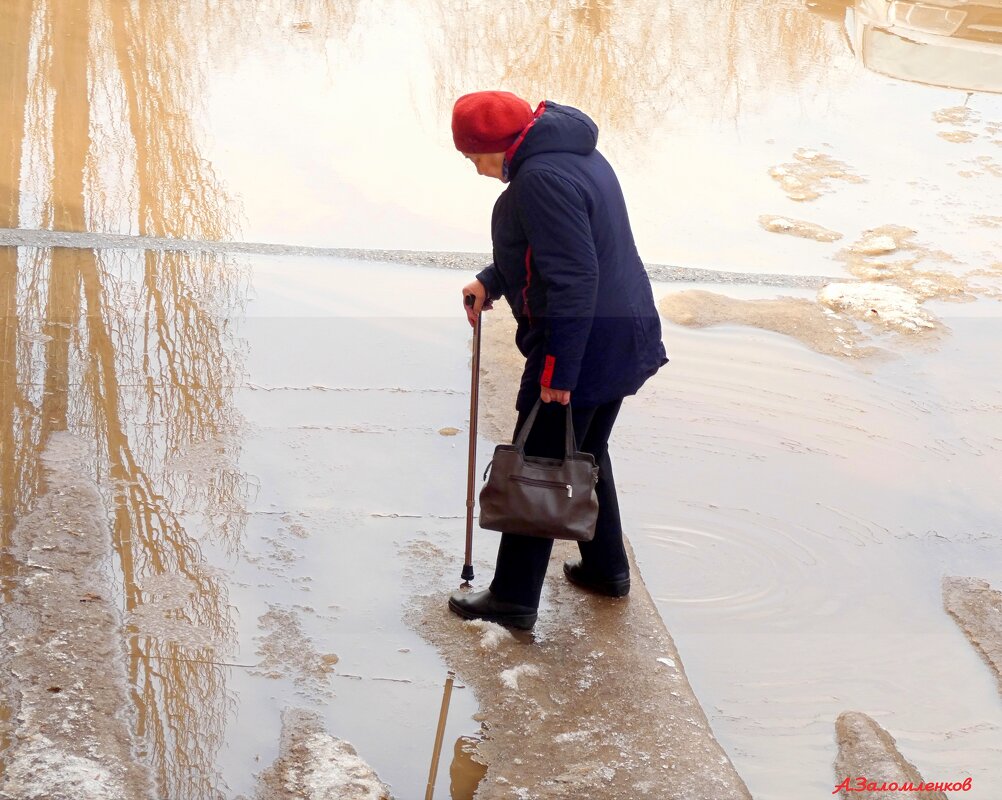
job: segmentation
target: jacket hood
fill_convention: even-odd
[[[509,152],[508,159],[509,163],[508,170],[509,177],[513,178],[524,161],[534,155],[552,152],[564,152],[587,155],[597,147],[598,129],[593,120],[578,109],[545,100],[536,112],[537,116]]]

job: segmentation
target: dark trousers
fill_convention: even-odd
[[[582,562],[590,572],[598,576],[620,576],[628,573],[629,567],[624,545],[618,502],[608,449],[608,441],[623,400],[619,399],[596,407],[572,408],[574,429],[579,450],[593,454],[600,469],[596,490],[599,506],[595,537],[592,541],[579,543]],[[495,573],[489,590],[501,600],[537,608],[552,547],[553,540],[515,534],[502,533]],[[525,447],[526,455],[563,458],[566,412],[565,406],[553,402],[542,405]],[[515,437],[528,415],[528,411],[519,412]]]

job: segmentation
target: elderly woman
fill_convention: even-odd
[[[573,426],[580,450],[593,454],[600,469],[596,492],[600,509],[593,541],[579,543],[581,558],[564,563],[564,576],[581,588],[617,598],[628,594],[631,582],[607,444],[624,397],[634,394],[667,360],[650,283],[635,245],[621,188],[612,167],[597,150],[597,125],[581,111],[544,100],[533,113],[527,102],[508,92],[488,91],[464,95],[455,103],[452,124],[455,147],[476,166],[478,173],[509,184],[495,203],[492,219],[493,262],[462,290],[470,323],[503,294],[517,319],[516,345],[527,360],[517,398],[518,430],[539,398],[544,404],[525,444],[527,455],[563,457],[566,405],[572,402]],[[534,625],[553,540],[505,533],[501,537],[494,578],[488,591],[452,594],[448,606],[459,615],[528,630]]]

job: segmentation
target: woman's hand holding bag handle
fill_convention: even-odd
[[[577,451],[574,433],[571,406],[566,405],[565,438],[565,451],[563,460],[525,455],[524,447],[543,401],[537,400],[512,445],[498,445],[487,469],[489,475],[480,493],[480,527],[491,530],[545,538],[590,541],[594,536],[599,504],[594,489],[598,479],[598,467],[592,454]]]

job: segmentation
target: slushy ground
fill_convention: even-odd
[[[452,744],[482,732],[478,706],[537,708],[553,691],[529,671],[512,690],[501,673],[538,662],[531,640],[500,660],[443,607],[448,593],[459,586],[464,526],[470,330],[458,311],[464,272],[311,258],[232,257],[203,263],[242,288],[240,303],[219,305],[181,338],[188,382],[136,380],[151,339],[131,298],[150,253],[77,251],[116,274],[101,303],[71,326],[78,359],[66,386],[72,433],[89,454],[90,480],[99,486],[117,550],[109,561],[118,605],[129,612],[129,680],[143,689],[130,712],[145,720],[143,741],[168,797],[254,795],[257,775],[278,756],[281,713],[294,706],[318,712],[328,732],[351,742],[399,798],[425,785],[445,675],[455,668],[464,682],[453,694],[438,792],[447,797]],[[624,521],[639,567],[631,611],[649,591],[679,650],[618,652],[629,667],[606,672],[586,626],[562,630],[583,609],[609,614],[606,603],[563,587],[557,560],[541,610],[539,659],[556,630],[571,636],[566,659],[630,697],[674,663],[685,672],[721,746],[756,798],[833,790],[834,718],[849,709],[874,716],[928,779],[973,776],[973,798],[996,787],[1001,713],[995,677],[942,607],[940,580],[943,575],[976,576],[998,584],[1000,557],[995,536],[999,390],[983,373],[1000,356],[998,303],[985,300],[941,308],[951,333],[938,341],[887,339],[897,350],[876,359],[834,359],[779,334],[733,325],[695,331],[664,322],[671,363],[626,404],[612,443]],[[510,319],[501,307],[485,318],[480,465],[513,421],[511,403],[518,360],[510,345]],[[590,727],[547,729],[545,719],[535,734],[555,744],[522,753],[522,762],[555,770],[576,752],[557,736],[589,735]],[[615,742],[617,723],[655,741],[665,718],[620,718],[614,705],[594,728]],[[476,587],[490,581],[495,535],[476,533]],[[27,314],[17,322],[22,340],[46,347],[54,329]],[[119,405],[88,389],[96,373],[119,375]],[[39,462],[31,440],[19,440],[20,474],[29,485]],[[741,301],[765,299],[776,289],[703,285]],[[47,375],[23,373],[19,390],[40,400]],[[430,619],[450,636],[469,639],[457,649],[426,629]],[[20,249],[20,264],[53,258],[54,251]],[[661,636],[660,623],[647,617],[644,638]],[[613,758],[623,768],[642,747]],[[681,287],[655,284],[656,299]]]

